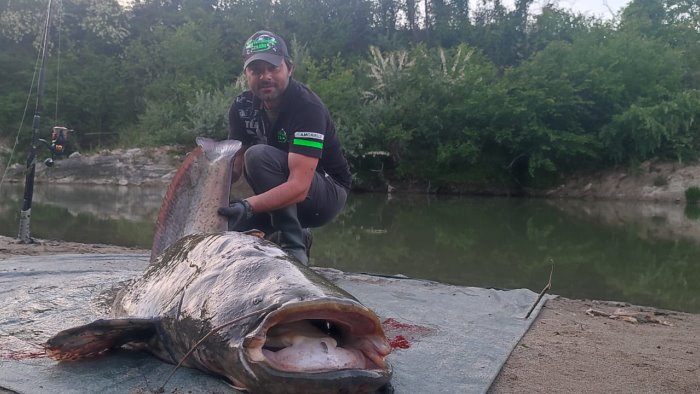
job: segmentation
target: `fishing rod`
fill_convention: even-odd
[[[36,156],[37,146],[40,141],[38,137],[42,107],[42,98],[44,90],[45,64],[48,42],[52,8],[52,0],[48,0],[48,6],[47,15],[42,43],[41,61],[37,89],[37,95],[35,111],[33,118],[31,144],[26,163],[26,171],[23,205],[20,214],[19,235],[18,237],[21,243],[29,244],[34,242],[30,235],[30,222],[36,164]]]

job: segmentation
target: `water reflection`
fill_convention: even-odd
[[[538,292],[546,284],[552,260],[555,266],[552,292],[570,297],[618,300],[683,310],[700,311],[700,291],[692,284],[700,281],[700,245],[693,235],[699,224],[684,218],[682,206],[625,205],[626,210],[616,211],[617,204],[590,203],[584,211],[575,202],[542,200],[404,197],[387,201],[378,196],[360,196],[354,195],[344,214],[326,229],[315,233],[318,247],[314,246],[314,258],[342,269],[407,275],[449,283],[502,288],[526,287]]]
[[[31,233],[32,237],[91,243],[101,243],[150,248],[155,222],[164,191],[158,188],[142,188],[119,186],[93,186],[36,184],[32,200]],[[4,184],[0,197],[0,234],[8,236],[18,236],[19,213],[23,199],[23,186]]]
[[[333,223],[314,231],[315,241],[311,256],[314,263],[350,271],[361,271],[392,275],[399,274],[456,284],[485,287],[510,288],[526,287],[538,292],[546,284],[552,261],[555,265],[552,292],[569,297],[617,300],[700,313],[700,289],[691,284],[700,282],[700,221],[688,217],[683,206],[559,200],[536,200],[481,198],[439,198],[424,196],[400,196],[389,200],[383,195],[353,194],[344,212]],[[86,242],[109,243],[150,248],[154,225],[163,190],[116,187],[43,186],[37,189],[32,218],[32,233],[35,237]],[[0,201],[0,234],[16,237],[22,193],[20,187],[8,188],[4,186]]]
[[[626,227],[637,232],[638,237],[646,239],[665,239],[670,240],[685,239],[700,243],[700,222],[699,207],[695,205],[686,206],[670,203],[628,202],[612,201],[603,203],[594,201],[578,200],[549,200],[548,203],[571,216],[586,220],[591,220],[619,228]]]
[[[161,188],[144,188],[121,186],[96,186],[53,184],[39,184],[35,186],[32,202],[40,206],[51,206],[65,209],[71,216],[84,215],[90,215],[100,219],[109,219],[133,221],[141,220],[159,209],[164,192]],[[11,185],[6,188],[4,184],[3,189],[4,198],[11,202],[16,202],[20,208],[23,198],[23,189],[15,185]],[[4,210],[8,207],[4,203],[0,208]]]

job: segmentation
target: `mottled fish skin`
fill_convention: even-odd
[[[173,179],[164,198],[158,216],[151,254],[151,261],[170,245],[183,236],[191,234],[227,231],[227,218],[217,214],[217,208],[227,206],[229,201],[233,159],[242,146],[239,140],[226,140],[218,142],[200,136],[197,140],[198,147],[186,157]]]
[[[384,360],[391,350],[378,317],[351,295],[288,256],[277,245],[259,238],[235,232],[200,234],[187,236],[178,241],[152,262],[145,274],[118,295],[113,310],[115,317],[158,317],[162,326],[159,341],[147,349],[159,358],[172,363],[178,362],[194,344],[214,328],[247,314],[253,316],[213,334],[186,360],[185,365],[225,377],[236,387],[253,392],[317,393],[372,392],[388,382],[391,376],[391,366]],[[262,351],[269,328],[294,320],[327,321],[336,329],[335,339],[351,350],[360,352],[368,359],[362,367],[306,371],[303,366],[289,370],[280,370],[274,361],[265,358]]]
[[[171,184],[160,211],[150,264],[145,273],[119,292],[112,307],[113,319],[101,320],[57,333],[46,344],[47,354],[59,360],[73,360],[105,354],[110,349],[126,345],[146,350],[165,361],[176,364],[205,337],[183,364],[225,378],[237,388],[254,393],[371,393],[390,382],[392,369],[386,359],[391,349],[378,317],[352,296],[290,257],[276,245],[258,237],[235,232],[226,232],[226,219],[216,214],[216,209],[228,203],[233,157],[240,147],[240,142],[198,140],[199,147],[187,157]]]

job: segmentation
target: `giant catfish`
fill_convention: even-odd
[[[184,365],[223,377],[237,389],[257,393],[361,393],[374,391],[389,383],[392,370],[386,359],[391,349],[376,315],[352,296],[289,256],[275,244],[256,236],[226,231],[226,219],[216,214],[216,208],[227,204],[229,197],[232,158],[241,146],[239,142],[198,139],[199,147],[187,157],[175,176],[165,197],[159,215],[151,261],[144,274],[118,293],[112,309],[113,317],[63,331],[48,340],[46,348],[49,355],[58,360],[72,360],[95,356],[121,346],[146,350],[164,361],[175,364],[184,358]]]

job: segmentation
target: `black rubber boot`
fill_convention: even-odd
[[[280,231],[278,243],[282,249],[295,258],[301,263],[307,266],[309,265],[309,259],[306,246],[304,242],[304,237],[302,229],[297,216],[297,209],[296,204],[288,207],[277,210],[270,213],[273,228]]]
[[[307,257],[310,261],[310,253],[311,247],[313,243],[313,235],[310,228],[303,228],[302,230],[303,238],[303,242],[305,246],[306,250]],[[274,243],[281,246],[281,231],[276,231],[266,235],[265,239]]]

